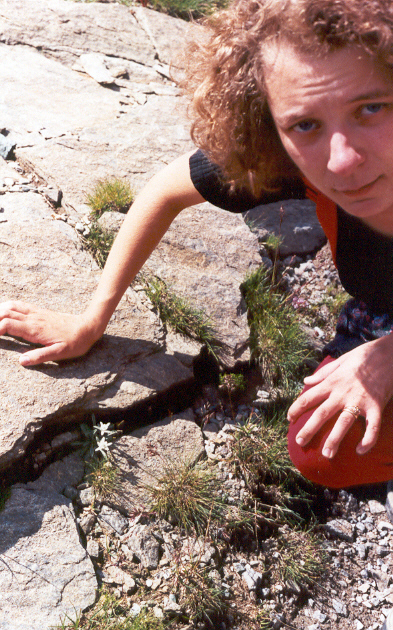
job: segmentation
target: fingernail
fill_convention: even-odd
[[[296,438],[296,443],[300,446],[304,446],[305,442],[305,439],[299,436],[297,437]]]
[[[327,458],[332,458],[332,450],[329,448],[324,448],[322,451],[322,455]]]
[[[27,366],[31,364],[31,361],[29,357],[21,357],[20,360],[20,364],[23,366]]]

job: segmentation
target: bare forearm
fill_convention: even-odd
[[[183,156],[179,160],[168,166],[151,180],[134,202],[113,245],[96,291],[86,313],[96,328],[96,336],[101,336],[112,314],[125,291],[146,260],[157,245],[172,222],[182,209],[203,200],[197,191],[190,185],[188,171],[188,156]],[[185,171],[185,161],[187,157],[187,171]]]

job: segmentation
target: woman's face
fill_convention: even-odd
[[[349,213],[362,219],[373,227],[382,231],[393,233],[393,78],[389,72],[356,47],[350,47],[330,53],[323,59],[315,59],[311,56],[298,52],[286,41],[267,49],[264,54],[266,66],[266,83],[270,109],[283,145],[291,158],[310,182]]]

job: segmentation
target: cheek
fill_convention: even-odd
[[[309,146],[308,148],[303,146],[294,144],[292,140],[284,135],[280,134],[281,140],[285,150],[289,156],[299,169],[306,174],[315,163],[315,157]]]

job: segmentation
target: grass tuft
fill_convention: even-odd
[[[96,261],[100,268],[103,268],[105,264],[116,235],[113,233],[103,229],[100,226],[97,222],[93,221],[90,227],[90,232],[86,237],[82,237],[82,240],[86,248]]]
[[[248,485],[254,485],[257,481],[263,482],[268,474],[280,483],[289,476],[299,475],[289,457],[287,443],[287,428],[282,420],[274,417],[268,421],[256,415],[253,419],[249,419],[243,426],[239,425],[234,435],[234,440],[231,447],[235,461]]]
[[[177,568],[175,574],[175,588],[177,592],[179,604],[184,608],[191,623],[207,621],[212,625],[214,620],[218,615],[222,615],[227,607],[227,604],[224,598],[224,592],[214,581],[210,574],[211,568],[201,567],[199,561],[186,563],[182,562]]]
[[[62,622],[57,630],[98,630],[164,630],[164,626],[161,620],[157,619],[152,612],[146,611],[142,611],[138,616],[134,617],[129,615],[129,610],[125,600],[119,600],[105,589],[101,589],[99,601],[91,612],[78,615],[74,621],[68,616]]]
[[[135,192],[127,181],[121,180],[117,178],[108,178],[98,181],[92,193],[86,195],[87,204],[91,207],[91,213],[97,220],[105,211],[115,211],[123,213],[127,212],[135,197]]]
[[[284,527],[284,535],[278,538],[278,556],[276,559],[276,568],[279,577],[284,584],[291,586],[291,583],[301,588],[314,586],[316,582],[320,582],[322,570],[327,558],[322,548],[321,543],[312,533]]]
[[[282,385],[287,389],[291,389],[298,384],[300,367],[307,354],[308,343],[307,338],[300,325],[296,312],[287,303],[285,295],[281,293],[277,284],[272,277],[272,273],[262,267],[249,275],[242,286],[245,299],[248,308],[250,328],[250,348],[254,359],[258,360],[261,366],[263,376],[270,386],[278,386]]]
[[[119,488],[120,482],[120,472],[117,466],[108,457],[100,460],[94,458],[88,465],[89,471],[87,477],[87,481],[93,488],[97,497],[103,499],[110,497]]]
[[[164,518],[173,520],[187,531],[195,530],[199,534],[205,533],[209,526],[209,522],[222,518],[224,506],[218,494],[218,483],[213,471],[205,461],[196,463],[186,459],[181,459],[176,462],[167,462],[164,466],[162,475],[156,478],[155,486],[146,486],[151,498],[150,509]]]
[[[215,356],[220,347],[220,344],[216,337],[212,322],[205,312],[191,305],[188,300],[178,295],[159,277],[155,276],[147,278],[142,278],[146,294],[159,313],[162,322],[171,328],[176,332],[184,336],[198,341],[204,344]]]

